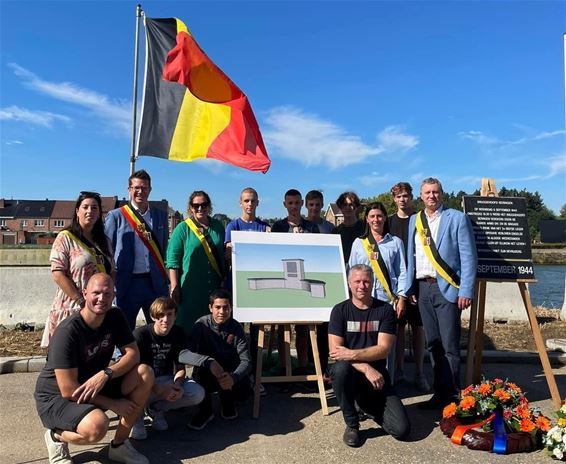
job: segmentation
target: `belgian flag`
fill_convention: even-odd
[[[146,40],[146,67],[142,113],[137,152],[138,156],[152,156],[179,161],[189,162],[199,158],[217,159],[249,170],[267,172],[271,164],[256,120],[246,96],[205,54],[183,22],[176,18],[158,19],[145,18]]]

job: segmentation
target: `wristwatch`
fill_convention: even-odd
[[[103,369],[104,374],[108,377],[108,381],[109,380],[112,378],[113,374],[113,370],[111,368],[107,367]]]

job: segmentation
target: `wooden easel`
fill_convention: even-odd
[[[480,379],[483,347],[484,347],[484,323],[487,279],[477,279],[475,284],[474,297],[470,315],[468,348],[466,364],[465,384],[478,383]],[[543,368],[552,399],[558,409],[561,404],[560,396],[543,340],[532,305],[526,282],[536,282],[536,279],[518,279],[517,282],[527,314],[537,349]],[[481,196],[498,196],[494,180],[482,178]],[[499,281],[489,280],[495,282],[506,282],[502,280]]]
[[[256,321],[253,324],[258,326],[258,334],[257,357],[254,393],[253,418],[259,418],[260,402],[260,383],[277,383],[295,381],[317,381],[323,415],[328,415],[328,410],[318,349],[316,333],[316,325],[322,322],[302,322],[298,323],[282,322],[278,323],[273,321],[269,322]],[[266,325],[272,326],[271,337],[274,332],[273,328],[274,324],[284,325],[284,335],[285,357],[286,361],[285,370],[286,375],[282,376],[276,376],[262,377],[263,354],[265,339],[265,329]],[[291,338],[291,324],[296,324],[308,325],[310,339],[316,374],[310,375],[292,375],[290,350]]]

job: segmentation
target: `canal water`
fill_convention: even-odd
[[[534,265],[535,278],[539,281],[534,284],[529,284],[529,291],[531,295],[531,299],[533,306],[542,306],[548,308],[562,308],[565,291],[565,287],[566,265]]]

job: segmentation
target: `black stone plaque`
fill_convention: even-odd
[[[534,280],[534,273],[527,219],[525,197],[498,197],[464,196],[464,210],[472,222],[478,257],[477,277],[482,279],[498,281]]]

